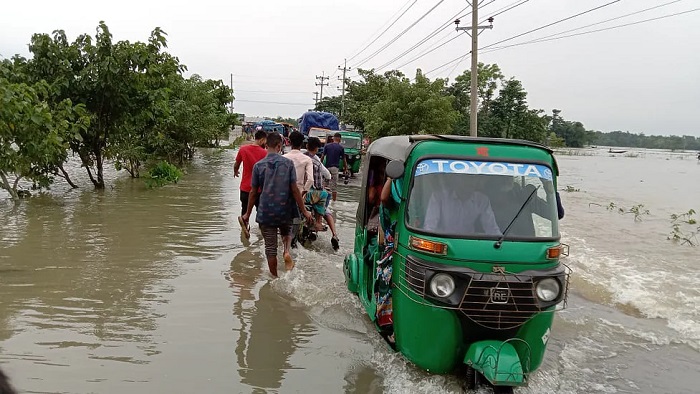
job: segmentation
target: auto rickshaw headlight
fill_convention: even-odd
[[[559,296],[561,289],[560,282],[553,278],[546,278],[537,282],[536,287],[536,292],[537,296],[541,301],[548,302],[554,301]]]
[[[436,296],[442,298],[446,298],[453,294],[455,288],[455,284],[454,280],[450,275],[442,273],[438,273],[431,278],[430,284],[430,288],[432,293]]]

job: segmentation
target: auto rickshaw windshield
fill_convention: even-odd
[[[551,169],[541,164],[429,159],[420,161],[416,167],[412,187],[409,193],[406,225],[417,230],[436,235],[459,238],[499,238],[506,231],[506,240],[529,240],[559,238],[556,197],[553,185]]]
[[[357,150],[361,149],[361,140],[358,138],[343,136],[341,139],[341,145],[346,149],[357,149]]]

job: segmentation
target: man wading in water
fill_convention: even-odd
[[[240,185],[241,216],[245,213],[247,209],[251,187],[251,181],[253,166],[267,155],[265,148],[267,133],[261,129],[255,133],[255,143],[241,146],[236,157],[234,168],[234,177],[238,177],[241,164],[243,164],[243,174]],[[249,230],[246,224],[239,220],[244,235],[247,239],[249,236]],[[258,199],[253,199],[255,207],[258,207]]]
[[[323,189],[323,179],[330,179],[331,175],[330,173],[321,162],[317,155],[321,143],[319,139],[315,137],[308,137],[307,150],[306,155],[311,158],[313,166],[313,185],[305,197],[305,201],[311,205],[316,217],[315,226],[316,230],[321,231],[321,217],[325,218],[332,233],[331,243],[334,250],[339,250],[339,240],[336,231],[334,219],[328,207],[330,202],[328,192]]]
[[[337,188],[339,173],[339,168],[341,159],[344,165],[344,171],[347,172],[348,168],[347,160],[343,146],[340,143],[343,136],[339,133],[335,133],[333,137],[333,143],[326,144],[321,159],[320,159],[322,163],[325,157],[327,169],[330,171],[331,176],[330,185],[332,201],[336,201],[337,197]]]
[[[286,270],[291,270],[294,266],[290,251],[292,238],[291,229],[293,220],[301,211],[307,220],[312,221],[313,215],[305,209],[303,200],[299,189],[296,183],[296,173],[293,162],[279,154],[282,147],[282,136],[274,131],[267,136],[267,156],[254,165],[251,182],[251,190],[246,212],[239,220],[247,226],[254,202],[259,193],[259,204],[257,210],[256,221],[259,225],[265,244],[265,252],[270,272],[273,276],[277,278],[277,257],[278,229],[283,241],[283,254]]]

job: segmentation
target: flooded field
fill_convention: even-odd
[[[462,391],[460,379],[422,373],[388,348],[364,316],[359,303],[346,291],[342,270],[343,256],[352,250],[358,181],[342,187],[335,207],[342,248],[334,253],[326,233],[309,249],[296,249],[297,269],[273,281],[267,272],[260,230],[254,227],[249,241],[241,238],[238,222],[238,179],[232,176],[235,151],[205,151],[198,155],[179,184],[153,190],[120,174],[110,174],[108,190],[94,191],[85,181],[77,191],[58,186],[52,191],[15,205],[0,194],[0,364],[21,392],[37,393],[268,392],[429,393]],[[557,315],[544,365],[521,393],[696,393],[700,361],[700,249],[672,244],[667,238],[671,230],[670,215],[700,209],[700,165],[694,155],[644,150],[615,155],[603,150],[564,151],[558,158],[561,172],[559,187],[567,213],[561,225],[564,241],[572,248],[567,263],[574,271],[568,308]],[[626,211],[642,204],[639,217]]]

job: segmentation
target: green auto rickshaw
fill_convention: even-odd
[[[362,133],[353,131],[340,131],[341,137],[341,144],[344,148],[351,174],[355,174],[360,172],[362,157]],[[344,172],[344,165],[341,161],[339,171]]]
[[[568,291],[570,270],[559,258],[568,255],[568,246],[561,244],[558,222],[564,213],[556,189],[558,168],[551,149],[529,141],[454,136],[417,135],[384,137],[373,142],[368,148],[362,171],[364,181],[357,211],[354,251],[344,259],[344,272],[348,289],[358,296],[366,312],[388,344],[416,365],[432,373],[464,373],[467,388],[473,388],[481,382],[490,384],[497,392],[512,392],[513,387],[525,385],[529,375],[541,365],[549,338],[555,311],[565,306]]]

